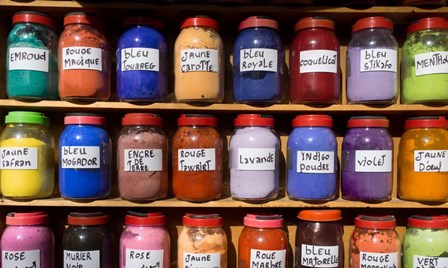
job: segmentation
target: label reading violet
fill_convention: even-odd
[[[31,70],[35,71],[48,72],[49,68],[49,50],[43,49],[32,48],[20,47],[13,47],[9,49],[9,70]]]
[[[218,50],[212,49],[187,49],[181,50],[180,61],[181,61],[180,66],[182,73],[189,72],[219,72],[218,55]]]
[[[254,48],[252,49],[244,49],[240,50],[240,72],[257,71],[262,71],[277,72],[278,56],[278,51],[273,49],[268,49]]]
[[[355,150],[355,172],[392,172],[392,150]]]
[[[77,69],[102,71],[102,51],[100,48],[75,46],[73,47],[62,48],[62,70],[75,70]]]
[[[10,251],[2,250],[2,267],[5,268],[41,268],[40,261],[40,250],[18,251]]]
[[[253,170],[264,171],[275,170],[275,148],[238,148],[238,170]]]
[[[137,47],[133,48],[127,48],[121,50],[121,71],[143,70],[144,71],[159,71],[159,50],[151,48],[144,48]]]
[[[364,49],[360,51],[360,72],[384,71],[392,72],[397,73],[397,51],[393,49]]]
[[[337,52],[332,50],[308,50],[306,51],[300,51],[300,62],[299,73],[325,72],[330,73],[337,73],[338,66],[337,65]]]
[[[34,147],[0,147],[0,169],[9,170],[36,170],[38,167],[38,149]]]
[[[448,172],[448,150],[414,150],[414,172]]]
[[[297,168],[296,166],[297,173],[334,173],[334,152],[330,151],[297,151]]]
[[[197,254],[192,253],[184,252],[183,259],[184,257],[184,267],[213,268],[221,268],[220,265],[220,255],[219,253]]]
[[[215,149],[197,149],[178,149],[178,171],[211,171],[215,170],[216,166],[215,161]]]

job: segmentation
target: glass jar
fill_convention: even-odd
[[[244,227],[238,239],[238,268],[263,267],[288,267],[287,264],[288,238],[283,228],[283,219],[281,215],[259,215],[249,214],[244,217]]]
[[[37,267],[54,268],[54,237],[52,232],[48,225],[48,215],[42,212],[33,212],[23,213],[9,212],[6,217],[6,227],[3,232],[0,244],[2,256],[1,260],[2,267]]]
[[[147,17],[130,17],[123,22],[126,29],[119,38],[116,52],[117,72],[117,95],[119,100],[133,102],[148,102],[163,101],[166,97],[168,93],[167,86],[167,47],[165,39],[161,32],[163,25],[159,20]]]
[[[223,42],[218,32],[219,27],[217,21],[208,17],[196,16],[185,20],[181,26],[181,31],[176,40],[174,48],[174,73],[175,79],[174,88],[176,100],[180,102],[221,102],[224,96],[224,49]]]
[[[110,49],[106,39],[101,30],[102,24],[98,19],[82,12],[71,12],[66,15],[64,19],[64,30],[61,35],[59,41],[59,95],[62,100],[75,101],[104,101],[108,99],[110,94]]]
[[[338,185],[337,148],[337,142],[334,132],[332,131],[333,121],[331,117],[327,115],[299,115],[292,121],[293,129],[289,136],[287,146],[287,191],[289,198],[297,200],[320,201],[332,200],[336,195]]]
[[[236,117],[234,125],[236,129],[230,139],[229,146],[230,190],[232,198],[240,200],[251,201],[268,201],[276,198],[279,190],[279,175],[280,141],[274,130],[274,120],[272,117],[258,114],[241,114]]]
[[[401,66],[401,77],[402,95],[401,93],[402,102],[406,104],[413,103],[426,103],[431,102],[448,103],[448,42],[445,41],[448,39],[448,19],[440,17],[432,17],[418,20],[409,26],[407,30],[408,35],[402,47]]]
[[[413,215],[408,218],[408,225],[404,235],[402,247],[403,249],[403,268],[426,267],[445,267],[448,262],[448,258],[446,254],[448,251],[447,243],[448,239],[448,219],[447,215],[431,216]]]
[[[394,216],[372,216],[360,215],[355,218],[355,228],[352,233],[350,239],[350,245],[349,249],[350,253],[350,268],[371,267],[400,267],[401,253],[400,238],[395,230],[396,222]]]
[[[388,130],[389,122],[385,117],[375,116],[356,116],[350,118],[347,124],[348,130],[343,140],[342,146],[341,169],[341,190],[343,198],[351,200],[376,202],[390,200],[392,192],[393,180],[393,142],[392,137]]]
[[[167,194],[168,190],[168,142],[165,133],[162,129],[162,118],[155,114],[143,113],[128,113],[122,119],[122,123],[123,127],[120,133],[117,143],[118,181],[118,185],[121,198],[136,201],[147,201],[164,198]]]
[[[196,202],[203,202],[218,199],[221,194],[223,175],[222,157],[223,155],[223,143],[220,135],[217,130],[217,118],[211,115],[199,114],[182,114],[178,119],[178,128],[172,140],[173,186],[174,195],[177,199],[182,200]]]
[[[342,236],[343,234],[343,225],[339,222],[342,218],[340,210],[301,210],[297,216],[299,220],[297,226],[295,246],[296,258],[296,268],[309,267],[333,267],[344,268],[344,248]]]
[[[381,17],[369,17],[358,20],[352,27],[352,37],[349,42],[347,49],[347,99],[348,103],[376,103],[391,104],[395,102],[398,90],[397,82],[398,62],[398,45],[393,33],[393,22],[387,18]]]
[[[414,201],[429,202],[438,202],[448,202],[448,122],[445,117],[423,116],[421,117],[409,118],[405,123],[405,131],[400,140],[398,156],[398,194],[401,199]]]
[[[1,159],[0,166],[1,190],[4,198],[8,198],[22,200],[29,200],[39,198],[43,198],[51,196],[54,190],[55,176],[55,160],[54,139],[52,134],[49,129],[49,119],[43,114],[38,112],[20,111],[8,112],[5,118],[5,127],[1,133],[0,142],[0,151]]]
[[[335,28],[335,23],[330,19],[319,17],[308,17],[300,20],[296,23],[295,28],[296,33],[290,47],[290,103],[311,103],[330,104],[338,102],[341,89],[340,53],[338,40],[334,32]]]
[[[278,32],[278,25],[277,21],[264,17],[253,16],[246,19],[240,23],[239,29],[240,33],[234,43],[233,54],[233,95],[235,102],[242,103],[276,103],[282,100],[282,88],[284,56],[282,42]]]
[[[222,218],[217,214],[186,214],[182,219],[183,227],[178,238],[178,258],[177,263],[178,267],[204,267],[227,268],[227,238],[222,226]]]
[[[104,198],[108,196],[111,190],[111,141],[108,132],[103,128],[106,122],[105,118],[95,114],[77,113],[69,113],[64,119],[65,127],[61,134],[59,142],[59,186],[62,197],[67,199],[76,200],[92,200]]]
[[[73,212],[68,215],[68,227],[64,230],[62,243],[63,255],[63,267],[84,267],[107,268],[113,268],[113,239],[112,234],[108,226],[109,220],[109,216],[103,213],[98,212],[88,213],[81,213]]]
[[[125,218],[125,228],[122,233],[120,239],[120,268],[145,267],[149,267],[170,268],[170,238],[165,226],[165,216],[160,213],[146,213],[128,212]]]
[[[9,98],[14,99],[33,100],[54,99],[58,99],[58,70],[57,59],[58,37],[55,32],[56,24],[53,19],[44,14],[30,11],[16,12],[12,20],[13,27],[8,36],[7,44],[6,77],[6,92]]]

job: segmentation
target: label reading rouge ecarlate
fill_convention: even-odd
[[[200,171],[212,171],[216,169],[216,162],[215,149],[197,149],[178,149],[178,171],[191,171],[195,172]]]
[[[207,268],[221,268],[220,263],[220,255],[219,253],[197,254],[184,252],[183,258],[184,262],[184,266],[182,267]]]
[[[219,72],[218,55],[218,50],[212,49],[184,49],[186,50],[181,50],[181,54],[180,59],[181,62],[180,67],[182,73],[191,72]]]
[[[49,50],[43,49],[32,48],[20,47],[15,47],[13,48],[9,48],[9,70],[31,70],[35,71],[48,72],[49,68]]]
[[[2,267],[7,268],[41,268],[40,257],[40,250],[18,251],[2,250]]]
[[[268,49],[254,48],[252,49],[244,49],[240,50],[240,72],[257,71],[262,71],[277,72],[278,56],[278,51],[273,49]]]

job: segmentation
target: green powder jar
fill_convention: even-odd
[[[402,103],[406,104],[417,103],[448,103],[448,20],[441,17],[431,17],[418,20],[409,26],[407,30],[408,35],[406,40],[402,47],[401,68]]]

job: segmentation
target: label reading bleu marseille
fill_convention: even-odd
[[[415,54],[415,75],[418,76],[432,74],[448,74],[448,54],[447,50],[442,52],[431,52],[419,54]]]
[[[2,267],[5,268],[41,268],[40,261],[40,250],[18,251],[10,251],[2,250]]]
[[[339,255],[338,246],[316,246],[303,244],[301,248],[301,265],[308,267],[338,267]]]
[[[325,72],[330,73],[337,73],[338,66],[337,65],[337,52],[332,50],[308,50],[306,51],[300,51],[300,64],[299,73]]]
[[[334,173],[334,152],[330,151],[297,151],[297,168],[296,166],[297,173]]]
[[[262,71],[277,72],[278,56],[278,51],[273,49],[268,49],[254,48],[252,49],[244,49],[240,50],[240,72],[257,71]]]
[[[86,47],[68,47],[62,49],[62,66],[63,70],[74,70],[78,69],[91,70],[102,71],[102,51],[100,48]]]
[[[398,254],[396,253],[378,253],[360,252],[360,267],[365,267],[365,268],[369,267],[394,268],[399,268],[398,263]]]
[[[60,154],[61,154],[61,167],[64,168],[90,169],[93,168],[100,168],[100,147],[96,146],[62,146]]]
[[[447,268],[448,266],[448,257],[438,257],[424,256],[414,255],[413,258],[413,263],[412,267],[415,268]]]
[[[38,149],[34,147],[0,147],[0,154],[1,160],[0,165],[0,169],[9,170],[36,170],[38,167]]]
[[[218,55],[218,50],[210,49],[186,49],[181,51],[181,59],[180,57],[181,62],[180,67],[182,73],[189,72],[219,72]]]
[[[355,153],[355,172],[392,172],[392,150],[356,150]]]
[[[163,262],[163,258],[164,250],[142,250],[132,249],[126,248],[126,259],[125,266],[130,268],[134,267],[139,268],[161,268],[164,266]]]
[[[268,268],[272,267],[279,268],[286,268],[285,261],[286,263],[286,250],[265,250],[251,249],[250,262],[250,267],[256,268],[260,268],[264,267]]]
[[[212,171],[216,169],[215,158],[215,149],[178,149],[178,171]]]
[[[49,50],[43,49],[32,48],[20,47],[9,48],[9,70],[31,70],[35,71],[48,72],[49,66]]]
[[[63,267],[66,268],[100,268],[100,252],[99,250],[89,251],[74,251],[64,250],[64,262]]]
[[[266,171],[275,170],[275,148],[238,148],[238,170],[251,170]]]
[[[159,50],[150,48],[141,48],[137,47],[135,48],[127,48],[121,50],[121,70],[124,71],[140,70],[149,71],[159,71]]]
[[[392,49],[365,49],[360,51],[360,72],[384,71],[393,72],[397,73],[397,51]]]
[[[124,149],[124,171],[136,172],[157,171],[162,171],[162,149]]]
[[[220,255],[219,253],[197,254],[184,252],[183,259],[184,257],[184,267],[193,268],[221,268],[220,265]]]
[[[448,172],[448,150],[414,150],[414,172]]]

